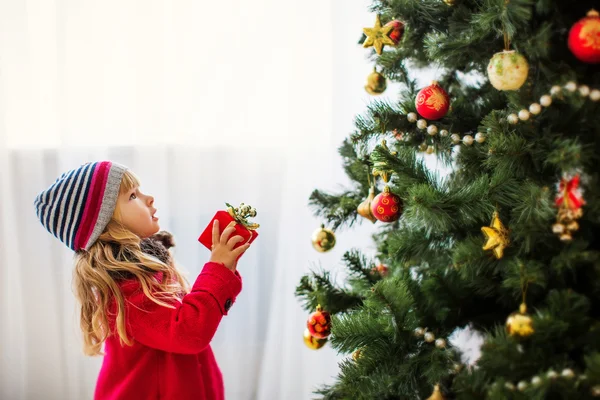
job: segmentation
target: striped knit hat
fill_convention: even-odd
[[[113,215],[119,193],[121,179],[127,167],[110,161],[89,162],[77,168],[64,173],[48,188],[38,194],[34,203],[39,220],[47,230],[74,251],[88,250],[101,234]]]

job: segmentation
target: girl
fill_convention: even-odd
[[[221,234],[217,220],[213,226],[213,244],[210,258],[191,287],[172,262],[168,249],[173,244],[169,234],[159,232],[159,224],[153,197],[140,191],[138,178],[124,166],[108,161],[85,164],[61,175],[52,185],[37,196],[35,202],[36,214],[45,228],[75,252],[74,286],[77,299],[81,303],[80,322],[83,334],[85,355],[104,355],[94,395],[95,400],[128,400],[169,399],[224,400],[224,388],[221,373],[209,344],[221,320],[234,302],[242,287],[241,277],[236,269],[236,258],[248,249],[249,244],[233,249],[243,238],[239,236],[229,237],[235,229],[232,222]]]

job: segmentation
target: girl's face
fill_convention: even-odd
[[[153,207],[154,199],[152,196],[142,193],[139,189],[139,185],[133,188],[120,194],[117,200],[117,205],[120,215],[120,222],[128,229],[137,235],[141,238],[145,238],[151,236],[159,231],[160,227],[158,221],[158,217],[154,217],[157,210]]]

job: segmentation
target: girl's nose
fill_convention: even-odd
[[[152,206],[154,202],[154,197],[149,195],[147,198],[147,202],[149,206]]]

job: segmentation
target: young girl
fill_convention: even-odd
[[[221,373],[209,344],[221,320],[234,302],[242,287],[241,277],[236,270],[236,260],[250,245],[232,249],[243,238],[239,236],[229,237],[235,229],[232,223],[221,232],[216,220],[213,228],[213,243],[211,256],[191,287],[172,262],[168,249],[173,244],[169,234],[160,231],[153,197],[140,191],[138,178],[125,167],[109,160],[85,164],[61,175],[52,185],[37,196],[35,202],[36,214],[45,228],[75,252],[74,289],[81,306],[80,317],[86,355],[104,355],[94,395],[95,400],[193,399],[198,400],[224,399],[224,388]]]

